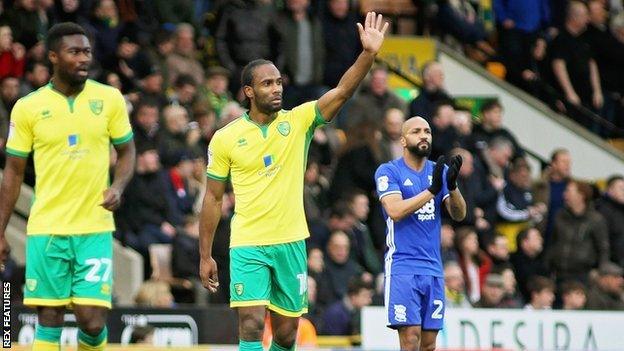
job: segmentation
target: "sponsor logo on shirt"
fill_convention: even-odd
[[[419,221],[428,221],[435,220],[435,203],[434,199],[432,199],[429,201],[419,209],[415,212]]]

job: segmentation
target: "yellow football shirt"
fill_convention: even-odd
[[[303,179],[306,166],[308,150],[315,128],[325,122],[318,109],[315,100],[301,105],[289,111],[281,110],[269,125],[259,125],[252,121],[246,113],[241,117],[216,132],[209,145],[209,160],[207,168],[207,177],[225,182],[229,177],[232,183],[235,197],[235,212],[231,225],[231,247],[251,245],[268,245],[286,243],[307,238],[309,234],[305,217],[303,202]]]
[[[117,89],[87,79],[83,90],[74,98],[68,98],[49,84],[18,100],[11,113],[10,131],[7,143],[7,154],[25,158],[33,151],[36,178],[35,195],[27,226],[27,234],[53,234],[64,235],[114,231],[113,214],[99,205],[103,200],[103,193],[109,184],[109,162],[111,142],[116,145],[130,141],[133,136],[123,96]]]

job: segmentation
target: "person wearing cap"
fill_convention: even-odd
[[[624,310],[624,277],[623,279],[624,270],[619,266],[610,262],[601,265],[598,271],[597,277],[594,283],[590,288],[587,295],[587,301],[586,308],[592,310]]]
[[[481,290],[481,299],[473,306],[479,308],[500,308],[502,300],[504,296],[504,281],[503,277],[499,274],[491,273],[487,275],[484,285]]]

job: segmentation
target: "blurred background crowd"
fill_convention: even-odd
[[[521,144],[503,125],[506,107],[494,99],[482,104],[477,114],[457,104],[445,89],[446,76],[441,64],[431,60],[421,68],[421,84],[415,99],[401,97],[388,86],[388,67],[375,65],[362,87],[333,123],[315,131],[305,174],[305,208],[311,236],[308,240],[308,289],[310,308],[306,317],[320,334],[342,335],[359,334],[359,309],[369,304],[383,305],[383,258],[386,230],[375,193],[374,170],[382,163],[401,156],[401,123],[415,114],[428,119],[433,131],[432,160],[441,155],[462,155],[464,161],[458,186],[466,199],[469,215],[460,223],[443,219],[442,244],[448,307],[472,307],[547,309],[624,309],[624,176],[610,173],[599,186],[578,180],[570,172],[575,150],[556,149],[539,172],[532,170]],[[92,38],[94,61],[90,77],[122,90],[133,125],[137,152],[136,173],[123,196],[123,205],[116,213],[116,239],[145,256],[145,283],[136,298],[139,305],[163,307],[184,303],[206,304],[229,303],[229,223],[236,202],[230,189],[225,195],[213,253],[220,269],[220,292],[209,296],[198,282],[198,217],[205,185],[206,149],[214,132],[242,114],[239,76],[244,65],[255,58],[271,59],[284,75],[284,109],[318,97],[336,84],[361,51],[355,24],[374,1],[330,0],[18,0],[1,2],[0,29],[0,162],[4,161],[4,147],[11,110],[17,99],[47,84],[51,75],[43,42],[47,29],[57,22],[73,21],[85,26]],[[564,0],[398,0],[414,23],[409,33],[393,22],[394,33],[434,36],[454,47],[492,72],[540,99],[603,138],[624,137],[624,8],[621,0],[568,1]],[[19,267],[10,268],[5,279],[24,279]],[[34,175],[31,167],[25,181],[34,186]]]

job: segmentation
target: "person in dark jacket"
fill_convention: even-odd
[[[321,21],[308,10],[310,4],[309,0],[287,0],[285,9],[277,18],[277,24],[283,43],[284,65],[282,72],[286,82],[284,90],[284,109],[290,109],[304,102],[316,99],[320,96],[324,89],[322,85],[324,69],[324,60],[325,48]]]
[[[519,290],[525,301],[529,301],[530,297],[528,283],[530,278],[537,275],[544,276],[548,275],[543,262],[543,239],[538,229],[534,228],[529,228],[520,232],[516,238],[517,251],[511,254],[510,259],[515,272]]]
[[[609,311],[620,310],[624,310],[624,277],[623,279],[624,270],[618,265],[611,263],[604,263],[598,270],[598,277],[587,293],[586,309],[595,310],[604,310]]]
[[[555,218],[552,242],[547,253],[547,263],[549,267],[555,274],[558,284],[566,280],[576,280],[586,284],[589,280],[588,273],[591,269],[596,268],[609,261],[609,242],[607,225],[602,215],[595,211],[590,203],[593,192],[589,184],[574,180],[569,182],[564,193],[564,208],[559,211]]]
[[[356,335],[360,334],[360,312],[362,308],[371,304],[372,300],[372,289],[369,284],[360,279],[355,278],[348,283],[347,294],[345,297],[329,306],[323,315],[323,322],[320,334],[325,335]]]
[[[508,181],[502,191],[498,198],[497,205],[497,211],[499,216],[503,221],[510,222],[530,222],[534,224],[542,221],[547,210],[546,204],[540,203],[534,203],[531,188],[531,171],[529,163],[523,158],[518,158],[513,162],[508,175]]]
[[[243,68],[247,63],[260,58],[272,60],[279,69],[283,66],[283,60],[280,34],[275,22],[275,15],[273,7],[258,0],[235,0],[227,2],[222,8],[215,37],[217,54],[222,65],[231,72],[233,77],[239,77]],[[240,88],[240,82],[234,78],[230,85],[230,90],[235,96]]]
[[[442,65],[436,61],[427,61],[422,68],[422,76],[423,86],[416,98],[410,102],[409,109],[409,116],[420,116],[430,121],[435,111],[434,112],[435,103],[439,101],[451,101],[452,99],[445,89],[444,84],[444,73]]]
[[[596,206],[597,211],[602,214],[606,221],[609,233],[609,241],[611,249],[611,261],[624,267],[624,176],[620,175],[614,175],[609,178],[607,182],[607,188],[603,197],[597,201]]]
[[[361,46],[356,27],[357,20],[357,13],[351,9],[348,0],[329,0],[327,3],[327,10],[322,19],[325,50],[325,55],[323,83],[327,86],[336,86],[342,76],[355,60],[361,50]]]

